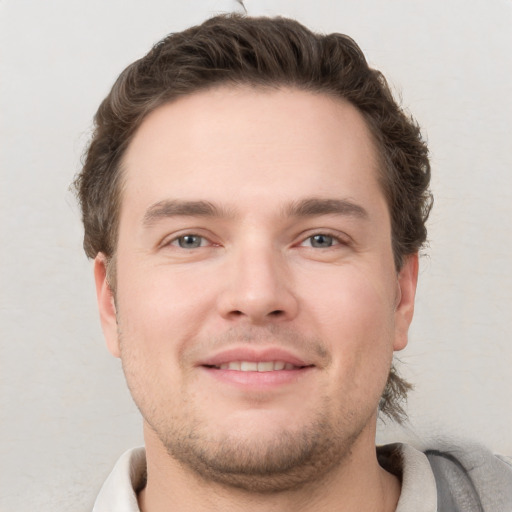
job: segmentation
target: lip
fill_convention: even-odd
[[[198,367],[207,375],[216,380],[219,384],[231,386],[246,393],[257,392],[266,392],[279,389],[285,386],[296,384],[316,367],[313,363],[302,358],[285,349],[278,347],[245,347],[235,347],[221,351],[206,358],[199,363]],[[296,368],[269,371],[265,372],[253,371],[241,371],[217,368],[222,364],[235,361],[260,362],[278,361],[291,364]]]
[[[259,348],[257,347],[236,347],[221,351],[206,358],[199,362],[199,366],[213,367],[234,361],[263,362],[280,361],[285,363],[289,363],[297,367],[304,367],[315,366],[311,361],[306,361],[287,350],[277,347]]]
[[[200,368],[205,374],[214,379],[219,384],[231,386],[245,393],[250,392],[260,392],[281,389],[284,385],[287,390],[287,386],[296,384],[302,380],[306,375],[310,375],[315,366],[307,366],[289,370],[278,370],[266,372],[249,371],[224,370],[206,366]]]

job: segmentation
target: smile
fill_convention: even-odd
[[[311,375],[316,365],[295,355],[289,351],[278,347],[268,347],[264,349],[245,346],[225,350],[200,362],[199,366],[209,375],[222,385],[233,386],[244,393],[267,391],[278,389],[282,386],[296,385],[307,375]]]
[[[297,370],[302,368],[302,366],[297,366],[291,363],[282,361],[261,361],[257,362],[253,361],[229,361],[231,362],[226,362],[219,365],[211,365],[212,368],[223,370],[229,370],[245,372],[267,372],[287,370]]]

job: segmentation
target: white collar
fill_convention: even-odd
[[[93,507],[93,512],[140,512],[138,505],[136,491],[143,487],[146,477],[146,456],[144,447],[138,447],[127,451],[120,458],[102,487]]]

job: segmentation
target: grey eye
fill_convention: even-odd
[[[334,240],[332,236],[320,234],[310,237],[309,239],[312,247],[319,248],[325,248],[330,247],[334,244]]]
[[[192,249],[200,247],[203,245],[203,237],[196,235],[186,235],[178,238],[177,240],[179,247],[187,249]]]

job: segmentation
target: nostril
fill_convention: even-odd
[[[268,313],[268,317],[271,317],[278,318],[282,316],[285,316],[285,311],[283,310],[273,310]],[[233,310],[229,312],[230,316],[234,317],[238,317],[247,316],[243,311],[239,310]]]

